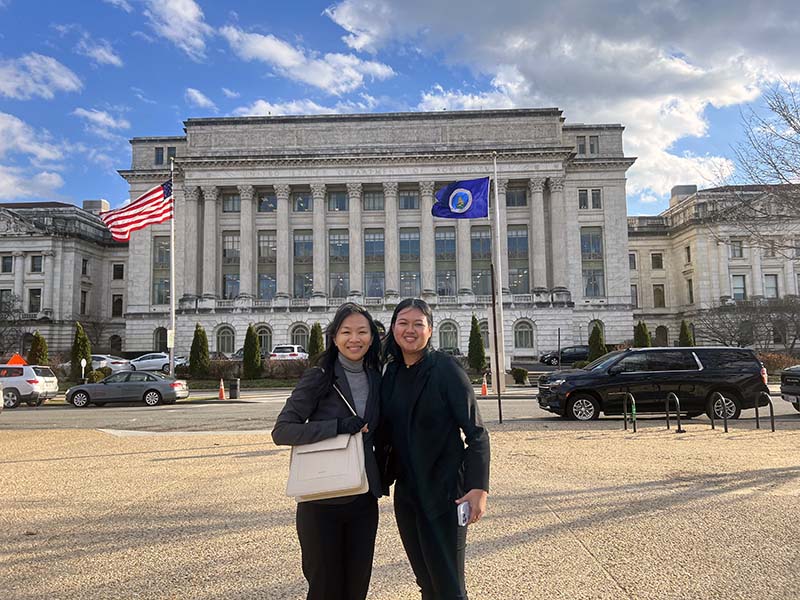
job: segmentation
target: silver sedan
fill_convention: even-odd
[[[173,404],[176,400],[188,397],[189,391],[186,381],[175,379],[157,372],[125,371],[120,371],[109,376],[97,383],[88,383],[69,388],[66,393],[66,400],[76,407],[82,408],[92,404],[102,406],[110,402],[143,402],[149,406],[156,406],[160,404]]]

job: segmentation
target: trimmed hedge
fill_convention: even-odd
[[[768,373],[775,374],[788,367],[800,364],[800,359],[791,356],[786,354],[764,352],[762,353],[758,353],[758,358],[764,365]]]

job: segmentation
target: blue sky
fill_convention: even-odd
[[[670,186],[692,183],[705,188],[737,177],[731,147],[741,139],[741,110],[759,106],[761,92],[780,79],[800,81],[800,26],[794,1],[698,3],[686,0],[629,3],[569,0],[559,2],[453,0],[349,0],[299,3],[258,1],[157,0],[0,0],[0,201],[108,199],[114,207],[127,198],[127,185],[115,172],[130,165],[129,137],[181,134],[185,118],[250,114],[299,114],[557,106],[563,109],[568,122],[621,123],[626,126],[625,150],[639,159],[628,175],[629,214],[654,214],[666,207]]]

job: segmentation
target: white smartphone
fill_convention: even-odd
[[[465,502],[458,505],[457,509],[458,519],[458,525],[463,527],[467,525],[469,521],[470,517],[470,506],[469,502]]]

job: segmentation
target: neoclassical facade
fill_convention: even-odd
[[[212,349],[231,352],[241,347],[248,324],[256,324],[264,344],[304,343],[314,321],[326,326],[337,306],[348,299],[362,303],[386,326],[399,299],[409,296],[425,297],[435,309],[435,345],[467,348],[471,315],[486,323],[491,295],[490,264],[502,266],[506,357],[529,357],[556,346],[585,341],[592,321],[602,322],[608,341],[628,340],[632,326],[629,286],[625,175],[634,160],[623,153],[621,125],[569,125],[558,108],[514,110],[279,117],[191,119],[185,122],[186,136],[134,138],[132,167],[119,173],[129,182],[132,199],[169,176],[168,159],[175,156],[176,249],[178,303],[177,350],[187,352],[196,322],[206,327]],[[133,233],[128,249],[129,284],[126,292],[125,349],[151,350],[168,325],[169,227],[166,223]],[[500,229],[499,243],[491,244],[489,220],[456,220],[433,218],[430,213],[435,190],[452,181],[491,175],[493,152],[497,152]]]

